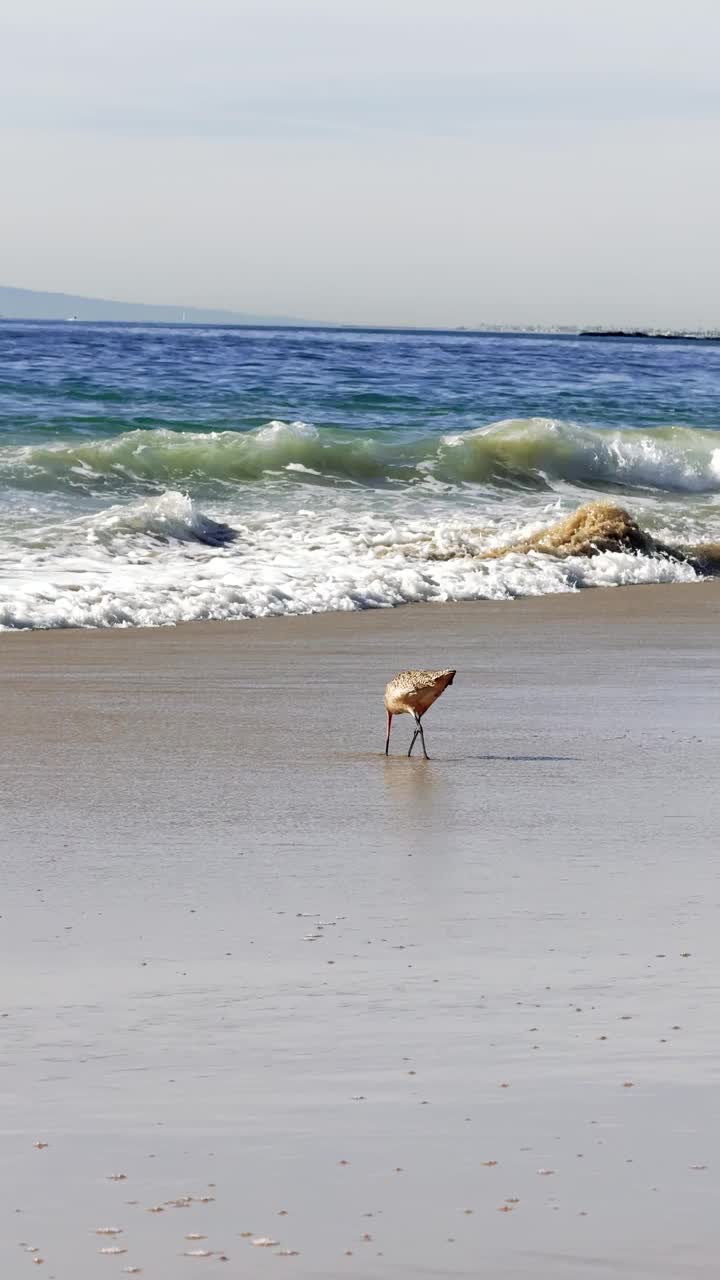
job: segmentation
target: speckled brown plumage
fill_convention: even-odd
[[[388,755],[391,724],[393,715],[407,713],[414,716],[416,728],[408,753],[411,754],[416,738],[420,736],[424,754],[427,758],[421,721],[422,717],[432,704],[452,682],[456,673],[455,669],[444,669],[439,671],[423,670],[413,670],[401,672],[388,683],[385,690],[385,703],[388,719],[385,753]]]

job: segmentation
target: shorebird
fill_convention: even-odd
[[[408,752],[409,757],[412,753],[416,738],[420,736],[424,756],[428,760],[422,725],[422,717],[434,702],[453,681],[456,672],[453,668],[438,671],[418,670],[401,672],[388,683],[386,687],[384,700],[387,713],[387,733],[384,753],[388,756],[391,727],[393,715],[408,713],[414,717],[416,727]]]

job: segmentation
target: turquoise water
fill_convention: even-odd
[[[533,553],[484,562],[482,553],[547,525],[594,497],[612,495],[666,542],[689,543],[720,539],[720,344],[705,342],[491,334],[149,327],[0,323],[0,624],[7,627],[136,625],[394,605],[413,600],[502,598],[604,585],[694,577],[689,566],[620,553],[564,560]]]

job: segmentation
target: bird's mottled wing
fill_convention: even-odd
[[[442,677],[452,674],[452,669],[439,670],[411,670],[402,672],[389,682],[387,689],[397,693],[416,692],[431,687]]]

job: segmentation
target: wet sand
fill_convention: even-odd
[[[368,1277],[708,1277],[716,1275],[720,1121],[718,682],[719,585],[629,588],[542,599],[147,631],[0,634],[3,1007],[0,1275],[16,1280],[43,1257],[41,1274],[61,1280],[94,1280],[139,1266],[145,1278],[225,1276]],[[459,676],[425,721],[431,762],[406,758],[410,721],[395,721],[391,759],[383,759],[383,682],[403,666],[454,666]]]

